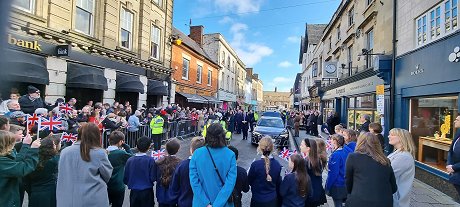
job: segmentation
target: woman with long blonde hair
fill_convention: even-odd
[[[252,192],[251,207],[278,207],[278,196],[277,191],[281,184],[282,179],[280,175],[282,166],[271,155],[274,150],[274,145],[271,137],[266,136],[259,141],[259,145],[257,149],[258,154],[262,154],[261,159],[254,161],[251,165],[248,175],[249,184],[251,187]]]
[[[391,162],[391,165],[394,171],[396,181],[398,188],[397,192],[393,196],[393,203],[394,207],[410,207],[410,194],[415,174],[415,162],[414,158],[415,154],[415,147],[412,136],[410,132],[404,129],[396,128],[392,128],[389,133],[389,144],[393,146],[395,150],[388,157]]]
[[[358,142],[354,153],[349,154],[346,163],[346,183],[348,194],[346,206],[362,206],[385,207],[389,207],[393,206],[393,193],[397,192],[397,187],[394,173],[389,160],[383,153],[378,137],[370,132],[366,132],[361,134],[358,138]]]

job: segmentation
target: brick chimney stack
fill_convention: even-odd
[[[203,44],[203,39],[204,27],[201,25],[197,25],[199,26],[190,26],[190,32],[189,37],[195,41],[198,45],[202,46]]]

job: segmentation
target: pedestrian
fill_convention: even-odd
[[[243,112],[243,118],[241,124],[241,128],[243,135],[243,140],[247,140],[248,139],[248,135],[249,125],[250,119],[247,113],[245,112]]]
[[[35,170],[31,173],[26,176],[23,181],[27,189],[28,195],[28,206],[31,207],[37,206],[38,207],[56,207],[56,187],[58,171],[59,156],[58,153],[60,149],[60,141],[58,138],[48,137],[41,140],[41,145],[39,148],[39,161],[37,166]]]
[[[280,187],[280,195],[282,198],[282,207],[294,207],[305,206],[305,204],[311,194],[312,190],[311,181],[306,168],[307,165],[306,160],[304,160],[301,155],[295,154],[289,157],[289,168],[292,170],[291,173],[286,175],[283,180]]]
[[[229,125],[228,129],[232,134],[235,130],[235,116],[233,110],[230,110],[229,113],[228,119]]]
[[[393,196],[393,207],[410,207],[410,196],[414,179],[415,173],[415,162],[414,158],[415,154],[415,147],[411,133],[407,130],[398,128],[390,129],[389,136],[389,143],[393,146],[395,150],[388,157],[391,163],[396,179],[396,183],[398,187],[397,192]]]
[[[252,110],[250,110],[248,114],[249,119],[248,117],[249,122],[250,132],[252,133],[254,128],[255,118],[255,116]]]
[[[385,150],[384,138],[382,134],[383,130],[383,127],[378,123],[370,123],[369,126],[369,132],[370,132],[377,136],[379,140],[383,151],[385,151],[384,148]]]
[[[161,146],[161,143],[163,136],[164,119],[160,116],[160,111],[158,110],[155,111],[155,116],[150,123],[150,127],[152,131],[152,141],[154,144],[154,149],[155,151],[160,150]]]
[[[129,158],[125,166],[125,172],[123,180],[124,184],[126,184],[130,190],[130,194],[129,196],[130,202],[130,206],[143,207],[151,207],[155,205],[154,184],[157,179],[157,166],[154,159],[145,153],[149,150],[151,143],[151,139],[145,136],[143,136],[137,139],[137,150],[140,151],[133,156],[134,157]]]
[[[226,145],[225,131],[219,123],[215,123],[208,126],[205,140],[206,146],[198,149],[194,152],[189,165],[190,165],[190,182],[194,194],[193,201],[193,206],[219,206],[228,207],[233,206],[232,202],[229,202],[229,198],[231,197],[235,184],[237,176],[237,168],[235,155]]]
[[[242,200],[242,192],[246,193],[249,192],[250,187],[249,186],[247,171],[243,167],[239,166],[237,166],[237,177],[235,187],[234,186],[234,191],[237,196],[236,200],[234,202],[234,207],[241,207],[242,205],[241,198]],[[228,148],[234,152],[236,160],[238,161],[238,158],[239,152],[237,148],[233,146],[229,146]]]
[[[157,189],[156,193],[158,202],[160,207],[176,207],[177,202],[171,194],[170,190],[170,186],[174,172],[176,168],[181,161],[180,159],[175,156],[180,149],[180,145],[177,139],[172,139],[167,142],[165,147],[167,155],[164,157],[156,161],[158,167],[157,174]]]
[[[321,134],[323,132],[322,128],[324,123],[323,118],[323,116],[321,112],[319,111],[318,110],[317,125],[317,130],[320,136],[321,137],[322,137]]]
[[[279,206],[279,202],[282,202],[278,198],[278,191],[281,184],[282,179],[280,175],[281,169],[282,167],[278,161],[274,159],[271,155],[274,149],[274,145],[271,137],[264,137],[259,141],[259,145],[257,149],[258,154],[262,154],[261,159],[254,161],[251,165],[248,175],[248,179],[252,190],[251,207],[275,207]]]
[[[121,127],[122,123],[117,120],[117,116],[113,113],[110,113],[110,114],[106,116],[104,120],[101,122],[104,128],[108,130],[114,131],[120,127]]]
[[[190,184],[189,167],[191,157],[195,151],[197,149],[204,146],[205,142],[204,138],[200,137],[195,137],[191,140],[190,147],[190,157],[187,159],[180,162],[176,168],[171,182],[170,189],[170,193],[173,198],[177,203],[178,207],[191,207],[193,199],[193,192]]]
[[[343,132],[344,128],[341,124],[336,125],[334,126],[334,130],[335,134],[339,134],[339,135],[343,136]]]
[[[355,131],[351,129],[344,129],[342,132],[345,142],[344,148],[343,148],[346,153],[349,154],[355,151],[357,139],[357,135],[356,131]]]
[[[321,164],[322,167],[323,165],[325,169],[326,166],[328,161],[328,154],[327,150],[326,143],[323,138],[315,138],[316,144],[317,146],[318,156],[320,160]]]
[[[343,151],[344,139],[340,134],[334,134],[331,138],[333,147],[333,151],[329,159],[328,166],[328,174],[325,187],[326,194],[332,197],[334,202],[334,207],[342,207],[343,203],[346,199],[347,195],[347,190],[345,184],[345,166],[347,157],[347,153]]]
[[[28,93],[28,94],[22,96],[18,101],[20,105],[22,111],[27,114],[33,114],[36,109],[39,108],[48,108],[48,105],[44,102],[40,96],[40,90],[33,86],[29,85],[27,89]]]
[[[108,154],[108,158],[113,168],[112,175],[107,185],[108,194],[109,202],[112,207],[121,207],[123,204],[125,192],[125,186],[123,182],[125,167],[128,159],[133,156],[130,146],[125,143],[125,135],[120,131],[113,131],[109,136],[109,143],[110,145],[107,149]]]
[[[10,129],[9,119],[7,117],[0,115],[0,130],[2,130],[9,131]]]
[[[299,113],[297,112],[295,117],[294,120],[294,131],[295,129],[294,137],[299,137],[299,131],[301,118]]]
[[[359,130],[358,130],[360,134],[362,133],[369,132],[370,117],[371,119],[370,115],[366,114],[362,114],[360,117],[361,126],[360,126]]]
[[[235,116],[236,132],[236,134],[241,134],[242,123],[243,119],[243,115],[241,110],[238,110],[237,114]]]
[[[72,145],[63,149],[60,156],[58,167],[58,174],[56,194],[57,202],[57,206],[109,206],[107,187],[107,182],[109,182],[113,168],[110,163],[106,151],[101,147],[100,138],[101,134],[97,125],[93,123],[87,123],[80,127],[77,141]]]
[[[319,135],[317,125],[317,120],[319,115],[318,111],[316,111],[308,118],[312,120],[309,121],[310,127],[311,135],[317,137]]]
[[[453,184],[458,194],[460,195],[460,145],[456,145],[460,137],[460,130],[458,130],[460,127],[460,115],[458,115],[454,121],[454,127],[457,128],[457,132],[453,140],[448,153],[448,156],[446,169],[449,174],[449,182]],[[0,130],[1,128],[1,117],[0,119]]]
[[[324,169],[324,165],[319,156],[317,143],[315,139],[309,139],[307,138],[302,140],[300,147],[300,149],[305,158],[307,162],[307,172],[310,177],[312,185],[312,192],[311,199],[308,200],[305,205],[307,207],[315,207],[320,206],[327,203],[325,192],[322,183],[322,173]]]
[[[2,193],[0,193],[0,204],[7,206],[22,206],[20,195],[20,179],[35,170],[38,160],[38,149],[41,143],[39,138],[32,143],[32,137],[28,134],[24,139],[22,149],[18,154],[14,153],[15,135],[7,130],[0,130],[0,189],[2,189]],[[5,126],[0,119],[0,128]],[[15,159],[20,158],[22,159]]]
[[[362,206],[385,207],[389,207],[393,206],[393,194],[397,191],[397,187],[394,173],[389,160],[383,153],[377,136],[369,132],[364,132],[358,138],[358,142],[354,153],[349,154],[346,163],[346,183],[348,194],[346,206]]]

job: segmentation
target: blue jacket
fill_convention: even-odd
[[[285,207],[294,207],[305,206],[305,203],[308,198],[312,195],[312,188],[311,181],[308,183],[309,187],[309,192],[305,197],[301,197],[298,193],[298,186],[295,173],[291,173],[291,174],[286,175],[283,180],[280,187],[280,194],[282,198],[282,206]]]
[[[335,150],[331,155],[328,164],[328,176],[326,182],[325,189],[326,191],[330,191],[332,187],[344,187],[345,185],[345,168],[346,160],[348,155],[342,148]]]
[[[154,183],[157,179],[156,176],[157,170],[157,166],[153,158],[146,155],[141,156],[137,154],[133,157],[129,158],[125,166],[125,172],[123,181],[127,185],[129,189],[134,190],[143,190],[153,188]]]
[[[271,201],[277,197],[279,192],[279,188],[281,184],[282,179],[280,175],[282,166],[280,165],[278,161],[271,157],[270,162],[270,171],[269,173],[272,178],[271,182],[266,181],[266,177],[265,163],[263,159],[257,160],[252,163],[248,174],[248,178],[252,193],[252,199],[258,202],[267,202]]]
[[[190,159],[186,159],[181,162],[176,168],[170,185],[170,196],[172,199],[177,201],[178,207],[190,207],[192,206],[193,196],[193,192],[190,184],[189,169]]]
[[[343,149],[347,154],[347,155],[354,152],[356,147],[357,142],[356,144],[356,142],[351,142],[347,144],[343,147]]]
[[[226,147],[218,148],[209,148],[209,149],[221,176],[225,184],[223,185],[219,178],[217,173],[214,168],[209,154],[206,147],[201,147],[195,151],[190,161],[189,168],[190,183],[194,194],[193,201],[193,206],[206,206],[210,204],[214,207],[232,207],[234,203],[227,203],[228,199],[233,191],[236,182],[237,174],[237,167],[235,155],[231,150]]]
[[[128,120],[128,131],[131,132],[135,132],[139,130],[139,126],[141,125],[139,119],[140,118],[134,115],[131,115]]]

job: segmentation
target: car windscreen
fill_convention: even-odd
[[[277,112],[265,112],[264,111],[263,116],[276,117],[280,117],[280,114]]]
[[[284,125],[282,119],[261,119],[258,124],[258,126],[268,127],[283,128],[284,128]]]

